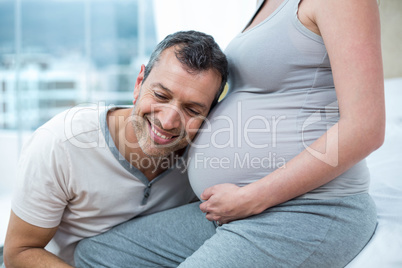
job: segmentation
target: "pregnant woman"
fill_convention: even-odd
[[[369,174],[364,158],[382,144],[385,128],[382,66],[378,6],[376,0],[260,0],[256,12],[245,29],[235,37],[226,50],[230,68],[228,96],[211,112],[189,151],[189,178],[194,191],[203,202],[197,203],[136,219],[115,228],[105,234],[82,242],[75,253],[78,266],[105,267],[246,267],[344,267],[361,251],[372,235],[376,226],[376,212],[374,203],[368,194]]]

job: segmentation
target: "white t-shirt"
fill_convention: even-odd
[[[30,224],[45,228],[60,227],[46,249],[73,265],[73,255],[75,247],[79,240],[107,231],[112,227],[139,215],[148,214],[185,204],[193,200],[195,196],[189,184],[184,161],[180,159],[175,165],[150,182],[140,171],[132,166],[117,150],[111,137],[106,122],[107,109],[103,107],[82,107],[68,110],[56,116],[37,130],[24,146],[20,159],[18,169],[18,184],[12,203],[12,210],[19,217]]]

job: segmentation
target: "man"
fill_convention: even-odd
[[[181,158],[187,145],[194,137],[210,109],[217,101],[227,79],[227,60],[212,37],[198,32],[190,31],[176,33],[167,37],[156,47],[147,66],[142,65],[135,85],[133,107],[105,109],[102,113],[98,107],[75,108],[58,115],[36,131],[25,146],[19,164],[18,176],[21,181],[12,203],[12,210],[4,250],[5,267],[71,267],[74,263],[73,257],[74,249],[79,240],[104,232],[116,225],[136,216],[153,213],[190,202],[194,197],[186,175],[180,168]]]

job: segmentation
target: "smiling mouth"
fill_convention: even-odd
[[[180,135],[167,135],[166,131],[164,134],[158,131],[157,127],[155,127],[148,119],[149,129],[151,133],[151,139],[158,144],[162,145],[166,145],[171,143],[176,140],[179,136]]]
[[[151,123],[151,129],[157,136],[167,140],[173,139],[171,138],[175,137],[177,136],[166,136],[157,131],[153,125]]]

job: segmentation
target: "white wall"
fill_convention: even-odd
[[[380,0],[379,9],[380,7],[381,31],[382,50],[383,56],[384,70],[385,78],[402,77],[402,7],[402,0]]]
[[[196,30],[204,32],[213,36],[222,49],[226,47],[232,38],[236,36],[246,25],[254,11],[256,6],[256,0],[205,0],[201,1],[197,0],[153,0],[157,29],[158,41],[162,40],[165,36],[174,32],[182,30]]]

